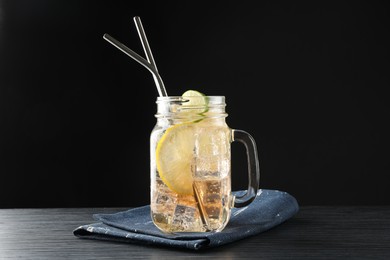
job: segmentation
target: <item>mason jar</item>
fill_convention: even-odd
[[[164,232],[217,232],[222,231],[229,221],[231,208],[246,206],[252,202],[256,196],[259,186],[259,179],[260,173],[256,145],[254,139],[245,131],[229,128],[225,120],[228,115],[225,111],[225,96],[196,96],[190,97],[170,96],[157,98],[157,121],[150,138],[151,201],[150,203],[152,220],[157,227]],[[239,141],[245,145],[248,161],[248,189],[238,196],[231,193],[231,145],[232,141]]]

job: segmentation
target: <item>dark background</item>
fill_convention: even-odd
[[[210,95],[225,95],[227,100],[228,126],[251,132],[257,142],[261,163],[261,184],[263,188],[284,190],[295,196],[301,205],[341,205],[390,204],[389,177],[390,172],[389,101],[389,5],[384,2],[358,1],[308,1],[296,3],[292,1],[102,1],[0,0],[0,207],[140,206],[149,203],[149,135],[154,125],[157,93],[151,74],[147,70],[102,39],[103,33],[108,33],[144,56],[132,18],[138,14],[141,18],[159,70],[169,95],[181,95],[186,89],[196,89]],[[232,176],[234,189],[246,188],[246,163],[243,146],[232,143],[233,165]]]

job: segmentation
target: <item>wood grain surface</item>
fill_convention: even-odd
[[[123,210],[125,208],[59,208],[37,209],[0,209],[0,259],[166,259],[183,258],[190,259],[194,258],[229,259],[390,259],[390,206],[344,207],[312,206],[314,207],[302,207],[296,216],[279,226],[261,234],[231,244],[208,250],[198,251],[179,250],[175,249],[77,238],[71,232],[78,226],[94,222],[91,214],[98,213],[111,213]]]

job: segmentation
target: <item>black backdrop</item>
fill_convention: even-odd
[[[292,1],[102,1],[0,0],[0,207],[137,206],[149,202],[149,135],[154,125],[156,89],[151,74],[145,69],[102,39],[103,33],[108,33],[142,55],[143,51],[132,19],[136,14],[141,17],[158,67],[170,95],[179,95],[187,89],[196,89],[210,95],[225,95],[227,100],[228,123],[230,127],[246,130],[256,139],[261,160],[261,184],[263,188],[284,190],[295,196],[301,205],[324,204],[389,204],[389,146],[389,97],[386,91],[389,87],[389,6],[383,2],[357,1],[309,1],[296,3]],[[246,172],[244,148],[233,143],[233,189],[245,188]]]

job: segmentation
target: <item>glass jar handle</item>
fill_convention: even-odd
[[[234,207],[242,207],[246,206],[252,202],[255,198],[257,194],[259,188],[260,174],[259,160],[258,159],[256,144],[254,138],[248,133],[242,130],[232,129],[232,141],[237,141],[245,145],[246,150],[248,165],[248,188],[245,194],[241,195],[236,195],[234,203]]]

